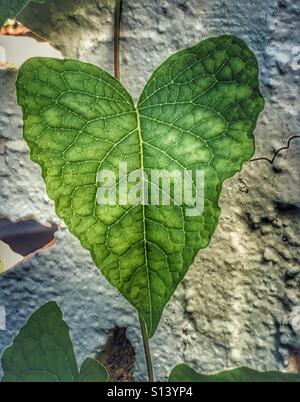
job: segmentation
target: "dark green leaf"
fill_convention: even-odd
[[[180,364],[173,369],[169,377],[169,382],[300,382],[300,374],[285,373],[274,371],[262,372],[245,367],[238,368],[208,375],[197,373],[195,370],[184,364]]]
[[[0,9],[0,29],[7,19],[11,18],[15,18],[22,9],[31,1],[38,3],[42,3],[46,1],[47,0],[1,0]]]
[[[78,381],[78,370],[75,356],[67,324],[63,321],[61,311],[55,302],[49,302],[38,309],[29,319],[26,325],[22,328],[11,346],[4,353],[2,359],[2,364],[4,375],[2,381],[7,382],[50,382],[65,381],[69,382]]]
[[[80,382],[107,382],[108,380],[108,374],[105,368],[98,362],[94,359],[88,358],[82,363],[82,365],[80,369],[80,374],[79,378]]]

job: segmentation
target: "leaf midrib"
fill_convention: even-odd
[[[145,266],[147,278],[147,284],[149,303],[150,315],[149,313],[150,326],[148,329],[148,336],[152,331],[153,322],[152,317],[152,303],[150,287],[149,269],[148,264],[147,238],[146,237],[146,223],[144,195],[144,180],[145,182],[144,173],[144,148],[143,146],[144,142],[142,137],[140,121],[140,114],[137,105],[135,108],[137,116],[137,128],[139,140],[140,147],[141,161],[142,183],[142,192],[143,196],[142,209],[143,231],[144,254],[145,262]]]

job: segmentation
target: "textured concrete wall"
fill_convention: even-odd
[[[273,166],[265,161],[247,163],[239,174],[225,183],[220,201],[222,212],[220,223],[209,247],[200,253],[166,309],[157,332],[151,341],[154,365],[158,378],[165,379],[172,366],[183,360],[204,372],[240,365],[248,365],[261,369],[287,368],[290,352],[300,347],[300,336],[295,333],[290,322],[290,314],[295,306],[300,306],[300,223],[299,219],[300,203],[300,139],[295,139],[288,150],[280,153]],[[144,379],[144,365],[135,311],[106,281],[94,268],[89,255],[69,233],[55,215],[53,205],[47,198],[39,170],[29,159],[28,150],[21,136],[21,120],[19,108],[15,104],[15,71],[5,71],[0,76],[0,161],[1,190],[0,215],[15,220],[33,217],[42,224],[57,223],[60,227],[55,245],[47,251],[40,252],[28,261],[0,277],[0,304],[7,307],[7,331],[0,333],[0,354],[9,343],[28,315],[40,304],[51,299],[58,300],[71,327],[79,360],[96,352],[104,343],[108,333],[116,324],[128,327],[128,335],[137,352],[135,375],[137,380]],[[262,91],[266,99],[266,107],[256,130],[257,156],[271,156],[274,150],[286,144],[290,136],[300,134],[300,117],[298,107],[300,100],[300,1],[254,0],[169,0],[124,0],[124,10],[122,22],[122,82],[136,98],[153,70],[172,52],[193,44],[204,37],[230,32],[244,39],[256,53],[260,65]],[[113,1],[105,0],[84,1],[54,0],[41,8],[31,7],[20,19],[50,41],[65,56],[92,62],[112,72],[112,29]]]

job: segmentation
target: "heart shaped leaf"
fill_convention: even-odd
[[[17,84],[18,100],[23,109],[24,123],[24,136],[31,150],[31,159],[41,165],[49,196],[55,201],[57,214],[64,219],[70,230],[90,252],[95,262],[109,282],[117,288],[140,313],[146,324],[149,336],[153,335],[165,306],[199,250],[207,246],[216,227],[220,214],[218,200],[224,180],[237,173],[254,152],[253,130],[264,103],[259,90],[257,59],[243,41],[233,36],[222,36],[202,41],[194,47],[175,53],[154,72],[135,107],[130,95],[118,81],[98,67],[78,61],[41,58],[30,59],[21,67]],[[185,200],[181,203],[176,198],[174,182],[167,175],[175,172],[189,176],[196,204]],[[115,181],[109,182],[110,177],[106,178],[107,203],[99,202],[99,190],[105,191],[98,178],[104,172],[114,176]],[[124,177],[141,172],[134,186],[132,181],[128,185],[126,197],[120,196]],[[204,196],[198,185],[198,171],[204,176]],[[140,201],[129,201],[132,193],[140,195]],[[160,191],[159,198],[153,199],[154,189]],[[167,178],[165,182],[161,181],[160,174]],[[166,194],[165,202],[160,200]]]
[[[15,18],[22,10],[26,5],[32,1],[38,3],[42,3],[46,1],[47,0],[1,0],[0,9],[0,29],[7,19],[11,18]]]
[[[70,338],[68,326],[63,319],[61,311],[55,302],[49,302],[41,307],[33,313],[26,324],[20,331],[13,343],[4,353],[2,357],[2,364],[4,375],[1,382],[72,382],[85,381],[94,382],[105,382],[108,378],[105,368],[96,361],[92,359],[86,359],[82,365],[79,376],[76,359],[71,339]]]
[[[173,369],[169,377],[169,382],[300,382],[300,374],[285,373],[274,371],[262,372],[245,367],[243,367],[225,371],[210,375],[200,374],[185,364],[180,364]]]

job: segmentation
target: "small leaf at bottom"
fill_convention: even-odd
[[[41,307],[33,313],[26,324],[20,331],[14,340],[13,344],[4,352],[2,359],[2,365],[4,373],[3,382],[58,382],[62,381],[69,382],[78,381],[78,370],[75,355],[69,333],[69,328],[63,319],[61,311],[55,302],[49,302]]]
[[[98,362],[94,359],[88,358],[82,363],[82,365],[80,369],[80,376],[79,378],[80,382],[104,382],[108,381],[108,374],[105,368]]]
[[[169,379],[170,382],[300,382],[300,374],[285,373],[276,371],[261,372],[250,368],[244,367],[228,370],[209,375],[197,373],[195,370],[184,364],[181,364],[174,367],[170,374]]]

